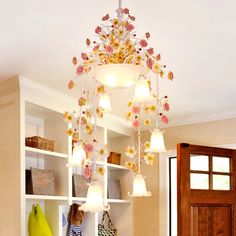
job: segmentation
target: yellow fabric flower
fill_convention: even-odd
[[[148,116],[151,112],[151,110],[150,106],[146,105],[145,107],[145,111]]]
[[[155,112],[156,110],[156,105],[151,105],[150,108],[151,112]]]
[[[138,171],[138,165],[134,163],[133,162],[133,167],[132,168],[135,173],[139,172]]]
[[[149,119],[145,119],[144,124],[144,125],[149,126],[151,124],[151,120]]]
[[[103,85],[102,86],[98,86],[97,89],[97,93],[101,94],[105,92],[105,89]]]
[[[128,146],[126,150],[125,155],[130,158],[133,158],[136,153],[135,147],[131,146]]]
[[[126,119],[129,120],[131,119],[132,113],[133,112],[127,112],[126,115]]]
[[[158,74],[161,72],[161,66],[160,65],[156,63],[156,64],[153,65],[153,71]]]
[[[151,153],[147,153],[149,154],[145,155],[144,159],[146,164],[149,165],[153,165],[155,157],[155,154]]]
[[[67,134],[68,136],[72,136],[73,132],[73,130],[71,128],[67,130]]]
[[[128,107],[131,107],[133,104],[130,100],[128,103]]]
[[[144,143],[145,151],[148,151],[150,148],[150,143],[151,142],[147,141]]]
[[[100,175],[104,175],[105,171],[103,167],[99,167],[98,166],[97,171]]]
[[[127,161],[125,164],[126,167],[131,170],[133,167],[133,163],[131,161]]]
[[[90,135],[92,134],[93,130],[93,129],[92,125],[88,124],[87,124],[85,128],[87,134]]]
[[[114,19],[113,21],[113,25],[116,26],[119,24],[119,20],[118,19]]]

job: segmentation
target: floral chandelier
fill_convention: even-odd
[[[144,178],[140,172],[140,165],[144,163],[152,165],[155,158],[155,153],[165,151],[164,139],[162,133],[159,129],[159,122],[168,123],[168,117],[165,113],[169,111],[169,105],[167,96],[160,98],[159,91],[159,78],[173,80],[174,76],[171,71],[166,71],[166,66],[161,64],[161,55],[155,52],[153,48],[149,46],[150,33],[148,32],[142,37],[137,36],[134,24],[136,18],[131,15],[129,9],[121,7],[121,0],[119,0],[119,7],[116,11],[117,17],[113,18],[108,14],[102,17],[102,23],[95,28],[95,39],[86,38],[86,50],[82,52],[79,58],[75,57],[71,60],[76,68],[76,78],[69,81],[68,88],[73,89],[79,82],[80,92],[80,97],[78,98],[79,112],[65,112],[65,120],[71,124],[71,128],[68,131],[68,135],[72,137],[74,145],[73,154],[70,158],[68,166],[81,166],[85,177],[92,180],[88,191],[87,202],[80,208],[86,211],[98,211],[107,209],[102,202],[102,192],[96,177],[97,173],[103,175],[104,169],[96,166],[96,161],[100,158],[104,159],[108,157],[106,146],[98,143],[96,136],[97,117],[102,118],[104,113],[111,110],[110,99],[105,87],[118,88],[127,88],[135,85],[135,92],[133,100],[128,102],[128,106],[129,110],[126,114],[126,120],[132,120],[132,125],[138,132],[137,146],[128,146],[125,154],[130,160],[126,162],[126,166],[136,172],[133,185],[133,193],[129,195],[134,197],[151,196],[151,193],[146,190],[146,186]],[[141,135],[140,128],[141,124],[147,126],[151,125],[150,115],[155,114],[156,128],[152,131],[151,138],[151,142],[146,142],[141,145]],[[85,91],[83,84],[86,79],[93,79],[96,84],[96,91]],[[153,91],[150,77],[156,77],[157,91]],[[96,199],[92,199],[91,195],[96,196]],[[100,198],[100,202],[95,200]]]

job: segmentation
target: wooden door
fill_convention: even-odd
[[[236,150],[201,146],[185,144],[179,144],[177,150],[177,171],[178,193],[178,236],[236,236],[236,215],[235,211],[236,203]]]

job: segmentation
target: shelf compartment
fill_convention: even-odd
[[[63,153],[55,152],[39,149],[26,146],[25,147],[26,154],[29,153],[37,154],[38,155],[37,157],[45,158],[43,157],[48,156],[58,158],[68,159],[68,155]]]
[[[63,201],[67,201],[68,199],[68,197],[66,196],[57,196],[41,195],[36,195],[26,194],[25,197],[25,199],[34,200],[48,200]]]

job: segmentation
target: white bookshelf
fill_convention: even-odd
[[[75,197],[72,196],[72,175],[75,169],[65,167],[71,154],[71,138],[67,137],[66,132],[68,126],[63,119],[63,115],[65,111],[73,111],[77,106],[77,99],[67,96],[52,89],[31,81],[21,76],[17,76],[9,80],[1,82],[0,91],[0,115],[1,143],[6,146],[10,145],[10,150],[0,148],[0,153],[5,156],[4,161],[0,167],[0,180],[7,179],[10,187],[5,190],[6,198],[1,201],[3,206],[0,215],[3,220],[2,224],[8,226],[2,230],[3,235],[16,235],[27,236],[27,226],[29,213],[33,204],[39,203],[43,210],[51,228],[54,236],[65,236],[62,226],[62,214],[67,214],[69,208],[69,204],[75,202],[84,203],[87,198]],[[120,165],[109,164],[104,161],[98,161],[96,164],[104,166],[105,172],[104,176],[100,176],[100,180],[103,186],[104,192],[104,204],[110,204],[110,213],[113,223],[118,230],[118,236],[133,236],[133,205],[127,194],[131,189],[132,174],[124,165],[124,159]],[[120,118],[110,114],[106,114],[103,120],[98,119],[98,141],[108,145],[111,151],[123,153],[125,146],[132,142],[132,130],[130,126]],[[56,196],[39,195],[25,194],[25,170],[31,167],[54,170],[56,192]],[[55,151],[53,152],[43,150],[25,146],[25,137],[32,136],[37,135],[55,140]],[[97,236],[97,230],[98,224],[101,218],[101,213],[86,213],[83,236]],[[107,199],[108,178],[120,178],[122,189],[122,199]],[[10,175],[6,168],[10,166],[14,169],[14,175]],[[15,202],[14,208],[10,209],[8,202]],[[4,214],[7,210],[11,218],[7,218]],[[14,226],[12,224],[12,218],[16,219]]]

